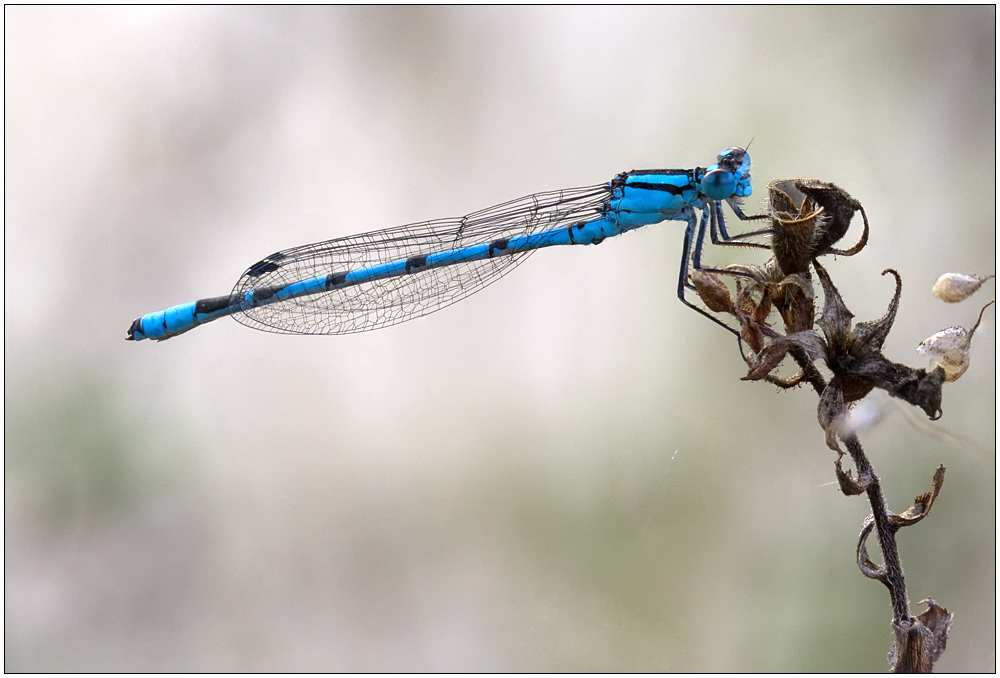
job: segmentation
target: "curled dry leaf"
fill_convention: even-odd
[[[970,364],[969,357],[972,337],[979,326],[985,309],[996,302],[991,301],[981,310],[978,320],[970,331],[962,327],[952,327],[941,331],[924,340],[916,350],[931,359],[931,370],[939,366],[944,370],[946,381],[950,382],[955,381],[966,372]]]
[[[860,534],[856,552],[858,565],[863,575],[869,578],[879,580],[886,584],[886,572],[884,567],[877,565],[871,560],[867,551],[866,542],[875,526],[874,516],[870,514],[865,520]]]
[[[810,360],[820,360],[824,355],[825,345],[821,337],[812,330],[806,331],[773,338],[768,345],[758,352],[757,361],[750,366],[750,372],[741,380],[750,381],[763,379],[780,364],[791,348],[796,347],[802,349]]]
[[[954,303],[966,299],[978,290],[984,282],[994,277],[994,275],[985,276],[971,275],[959,273],[945,273],[938,278],[932,290],[934,296],[948,303]]]
[[[890,514],[890,520],[897,528],[909,526],[918,522],[928,515],[934,501],[940,492],[943,484],[945,469],[944,465],[939,465],[932,479],[932,490],[915,498],[913,505],[900,515]]]
[[[802,382],[806,380],[806,375],[803,370],[799,370],[797,373],[790,377],[786,378],[771,374],[769,374],[765,377],[765,381],[784,389],[790,389],[799,386]]]
[[[733,264],[725,266],[721,269],[725,273],[748,278],[758,282],[777,282],[780,278],[780,271],[776,275],[769,267],[770,261],[763,266],[744,264]]]
[[[848,496],[858,495],[864,493],[871,484],[873,480],[870,473],[859,474],[859,478],[855,480],[850,469],[845,471],[842,466],[840,457],[835,462],[835,469],[838,482],[843,493]]]
[[[747,287],[741,287],[743,302],[747,293],[759,290],[766,290],[769,296],[769,302],[780,314],[784,322],[786,334],[812,329],[813,324],[815,296],[812,282],[807,270],[800,274],[785,275],[778,263],[776,257],[772,256],[764,265],[728,265],[722,271],[754,281]],[[755,319],[759,319],[759,313],[750,313]],[[769,311],[771,307],[764,307]],[[755,306],[755,311],[760,307]]]
[[[821,236],[815,244],[816,255],[830,253],[851,256],[861,251],[866,245],[869,235],[869,224],[861,203],[835,184],[814,179],[799,179],[796,183],[797,188],[824,209],[830,220]],[[864,230],[860,241],[847,250],[838,250],[831,247],[846,234],[856,211],[861,211],[864,222]]]
[[[938,660],[946,649],[946,644],[953,620],[954,615],[945,608],[936,604],[934,600],[930,598],[920,600],[920,604],[927,605],[928,609],[917,617],[918,622],[931,631],[934,641],[933,647],[928,648],[928,654],[934,661]]]
[[[927,598],[920,602],[929,608],[906,625],[893,624],[895,643],[888,656],[888,660],[895,673],[929,673],[933,671],[934,663],[944,654],[954,615],[945,608],[938,605],[933,599]]]
[[[832,379],[822,393],[819,401],[817,413],[818,420],[825,432],[828,447],[842,455],[843,453],[837,442],[838,435],[843,429],[847,414],[843,391],[842,378],[838,375]]]
[[[764,323],[770,313],[772,305],[769,286],[756,282],[745,285],[738,285],[737,305],[742,314],[748,316],[758,323]]]

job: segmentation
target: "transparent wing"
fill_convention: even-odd
[[[524,235],[537,233],[601,217],[610,192],[607,184],[531,195],[458,218],[429,221],[302,246],[278,252],[251,266],[237,282],[230,299],[243,299],[248,291],[264,288],[275,289],[317,277]],[[341,334],[372,330],[429,314],[486,287],[525,260],[530,251],[427,269],[260,306],[245,307],[233,317],[246,326],[271,332],[305,334]]]

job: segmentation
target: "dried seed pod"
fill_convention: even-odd
[[[816,179],[791,179],[771,182],[768,186],[770,210],[773,231],[772,250],[781,269],[786,275],[807,272],[810,260],[824,254],[851,256],[861,251],[866,245],[869,232],[868,222],[861,204],[842,189],[834,184]],[[832,247],[846,234],[856,211],[861,211],[864,222],[864,231],[859,241],[846,251]]]
[[[977,291],[985,281],[994,277],[993,275],[985,276],[970,275],[959,273],[945,273],[938,278],[932,290],[934,296],[948,303],[953,303],[961,301],[967,298]]]
[[[807,272],[809,263],[816,254],[815,243],[826,229],[826,223],[829,219],[823,208],[817,205],[797,187],[797,180],[771,181],[768,187],[770,210],[773,230],[772,247],[778,266],[785,275]]]
[[[918,352],[931,358],[931,369],[937,365],[943,368],[948,382],[957,380],[969,368],[969,349],[971,335],[962,327],[951,327],[935,334],[923,341],[918,348]]]
[[[691,278],[697,293],[708,308],[714,312],[735,313],[735,307],[728,288],[719,276],[708,272],[695,270],[692,274]]]
[[[981,321],[984,310],[995,302],[992,301],[981,310],[978,320],[972,329],[968,330],[962,327],[950,327],[935,334],[923,341],[917,349],[922,354],[931,358],[931,369],[940,366],[945,372],[945,378],[947,382],[955,381],[963,375],[968,368],[970,363],[969,355],[972,338]]]

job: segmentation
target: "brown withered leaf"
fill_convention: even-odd
[[[814,322],[815,302],[815,296],[811,280],[799,274],[793,274],[786,277],[773,288],[772,297],[774,304],[782,318],[787,334],[808,330],[812,328]]]
[[[806,379],[806,375],[803,370],[799,370],[797,373],[790,377],[785,378],[772,374],[766,375],[764,379],[768,382],[784,389],[790,389],[798,386]]]
[[[906,624],[893,624],[895,642],[887,657],[894,673],[932,673],[934,664],[944,653],[954,617],[947,609],[938,605],[933,599],[928,598],[919,602],[928,606],[927,610]]]
[[[743,302],[746,303],[745,295],[754,291],[767,290],[772,305],[779,313],[784,321],[786,334],[811,329],[813,325],[815,298],[812,281],[807,270],[801,274],[785,275],[773,255],[764,265],[731,265],[724,267],[724,271],[743,278],[748,278],[760,285],[755,287],[752,283],[747,287],[739,287],[743,292]],[[755,301],[752,312],[743,309],[761,323],[761,309]],[[738,285],[746,284],[738,281]]]
[[[750,372],[741,380],[748,381],[762,380],[780,364],[792,347],[801,347],[811,360],[818,360],[823,357],[825,348],[822,338],[812,330],[806,331],[773,338],[769,344],[757,353],[757,362],[751,366]]]
[[[740,379],[744,381],[755,381],[765,379],[783,361],[787,354],[789,346],[787,342],[778,340],[759,350],[755,351],[756,355],[756,362],[748,361],[750,369],[747,375]]]
[[[932,598],[925,598],[918,604],[927,605],[928,609],[916,618],[924,626],[931,631],[934,642],[933,646],[929,648],[927,653],[935,662],[939,659],[945,650],[947,641],[953,621],[954,614],[949,613],[947,609],[938,605]]]
[[[771,309],[771,299],[766,285],[755,281],[745,284],[741,281],[737,281],[736,317],[741,326],[740,335],[755,353],[759,353],[763,348],[767,337],[773,338],[779,335],[767,325],[766,321]]]
[[[750,317],[758,323],[764,323],[771,311],[772,302],[768,285],[756,282],[741,286],[737,296],[737,305],[741,313]]]
[[[873,480],[870,473],[860,474],[857,480],[853,479],[852,469],[844,470],[841,463],[842,454],[835,462],[835,469],[836,475],[841,491],[848,496],[858,495],[864,493],[871,484]]]
[[[890,521],[898,528],[909,526],[918,522],[928,515],[934,501],[940,492],[943,484],[945,469],[944,465],[939,465],[932,479],[932,490],[915,498],[913,505],[901,514],[890,514]]]
[[[767,263],[763,266],[744,264],[733,264],[722,267],[722,271],[744,278],[748,278],[757,282],[765,283],[771,280],[774,274],[767,268]]]
[[[818,420],[825,432],[827,446],[840,454],[844,454],[837,441],[838,435],[842,428],[847,417],[847,411],[843,395],[842,378],[836,375],[827,385],[820,397],[817,412]]]

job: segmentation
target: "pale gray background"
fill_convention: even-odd
[[[279,248],[473,210],[536,191],[598,183],[625,169],[709,165],[721,148],[753,142],[756,212],[770,179],[810,175],[839,183],[865,204],[872,223],[871,245],[858,257],[827,262],[850,307],[862,321],[882,315],[893,290],[881,269],[895,266],[905,281],[900,315],[885,351],[894,360],[924,367],[915,345],[939,328],[972,322],[995,285],[965,304],[947,306],[928,294],[939,273],[995,271],[995,10],[991,7],[934,9],[600,9],[101,9],[7,7],[5,11],[5,670],[454,670],[883,671],[891,639],[888,593],[856,570],[853,547],[868,505],[837,492],[812,393],[749,383],[732,339],[674,298],[682,225],[666,223],[597,246],[539,253],[508,278],[454,307],[403,326],[347,337],[292,337],[253,332],[227,319],[163,344],[124,342],[132,318],[177,303],[226,293],[247,265]],[[930,595],[957,614],[942,671],[995,671],[995,311],[976,337],[971,371],[945,389],[944,418],[924,433],[887,399],[875,399],[882,421],[862,436],[895,511],[926,490],[938,462],[949,467],[944,490],[929,519],[899,536],[912,602]],[[757,253],[712,251],[713,261],[761,260]]]

